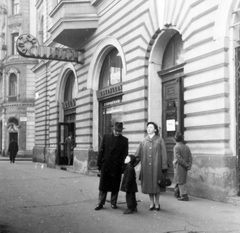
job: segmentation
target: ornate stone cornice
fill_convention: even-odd
[[[4,103],[2,106],[6,108],[13,107],[33,107],[34,105],[34,103],[21,103],[15,102],[17,103]]]

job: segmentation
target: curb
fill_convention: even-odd
[[[33,158],[29,157],[17,157],[16,156],[15,161],[33,161]],[[9,157],[6,157],[0,156],[0,161],[10,161]]]

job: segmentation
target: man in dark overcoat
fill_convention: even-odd
[[[107,192],[111,192],[111,207],[116,210],[117,206],[117,200],[120,187],[122,172],[122,168],[124,164],[125,159],[128,154],[128,140],[126,137],[122,136],[123,124],[122,122],[116,122],[113,128],[113,133],[106,135],[104,135],[100,148],[98,156],[97,164],[98,168],[101,173],[100,177],[99,190],[99,199],[98,204],[94,210],[98,210],[102,209],[107,197]]]
[[[10,163],[15,163],[15,159],[19,148],[18,149],[18,144],[12,137],[12,139],[9,145],[8,151],[10,158]]]

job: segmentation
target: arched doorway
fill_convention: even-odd
[[[9,144],[12,140],[13,139],[19,144],[18,139],[19,139],[18,132],[19,122],[17,118],[13,117],[9,118],[7,126],[9,137],[8,143],[9,141]],[[19,146],[21,147],[21,145],[19,145]]]
[[[168,155],[169,174],[172,178],[174,174],[172,162],[173,160],[173,148],[175,144],[174,136],[176,132],[184,133],[184,116],[183,109],[184,105],[183,96],[183,81],[184,71],[183,73],[184,63],[182,58],[183,48],[183,43],[180,33],[176,32],[169,41],[164,51],[162,61],[162,69],[158,73],[159,77],[161,77],[162,83],[162,136],[165,141]]]
[[[75,145],[75,138],[76,136],[75,131],[76,109],[76,103],[77,91],[75,79],[75,75],[74,75],[73,71],[69,70],[66,75],[65,77],[63,91],[63,96],[61,96],[62,101],[61,103],[63,118],[63,122],[59,122],[58,129],[58,153],[57,164],[60,165],[73,165],[73,147],[71,151],[71,156],[72,156],[70,164],[69,164],[68,160],[67,145],[66,140],[70,133],[72,134],[74,147]]]

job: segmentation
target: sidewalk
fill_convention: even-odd
[[[17,156],[15,159],[15,161],[32,161],[33,160],[32,157],[26,157],[20,156],[22,157]],[[10,161],[9,158],[9,157],[2,156],[0,153],[0,162],[3,161]]]
[[[235,233],[240,233],[240,207],[235,205],[217,202],[190,196],[190,202],[181,202],[173,197],[173,192],[169,191],[162,193],[160,198],[161,210],[158,212],[148,210],[149,206],[149,200],[148,196],[141,193],[141,187],[137,193],[138,207],[138,213],[130,215],[122,215],[126,208],[125,197],[125,193],[119,192],[118,207],[117,211],[110,208],[110,203],[107,202],[103,209],[99,211],[93,210],[97,203],[99,177],[95,176],[79,174],[58,169],[47,168],[45,164],[35,163],[27,161],[18,161],[14,164],[4,161],[0,161],[0,232],[13,233],[36,233],[40,232],[49,233],[113,233],[131,233],[135,232],[164,233],[224,233],[228,232]]]

